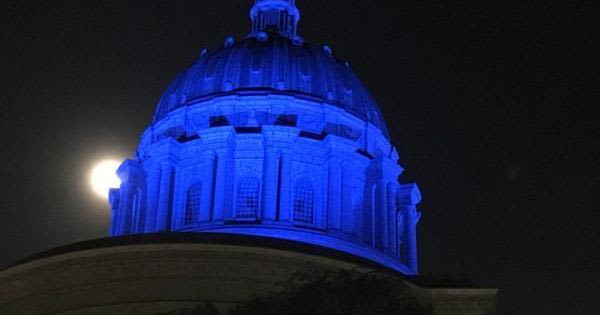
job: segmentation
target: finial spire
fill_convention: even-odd
[[[278,32],[282,35],[292,39],[297,37],[297,26],[300,19],[300,12],[295,4],[295,0],[256,0],[255,4],[251,10],[250,15],[252,22],[252,30],[251,35],[255,35],[260,32],[269,30],[273,30]]]

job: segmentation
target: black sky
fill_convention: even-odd
[[[599,10],[586,4],[553,5],[551,1],[524,1],[510,5],[502,1],[330,1],[298,0],[303,15],[299,31],[307,40],[332,46],[337,57],[348,60],[378,100],[406,171],[404,181],[418,181],[424,196],[420,234],[421,272],[428,274],[446,274],[473,279],[477,285],[500,287],[501,314],[600,314],[598,268],[600,241],[598,208],[600,120],[594,114],[599,89],[598,70],[586,61],[595,57],[588,48],[598,39],[599,28],[590,27]],[[133,154],[142,131],[151,120],[156,102],[171,79],[199,56],[201,48],[221,45],[227,35],[243,36],[249,28],[248,15],[250,1],[152,0],[71,0],[37,1],[3,1],[0,5],[0,61],[2,160],[0,167],[0,268],[32,253],[71,242],[107,236],[109,206],[92,195],[87,182],[90,166],[105,155],[123,157]]]

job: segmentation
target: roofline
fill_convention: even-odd
[[[89,250],[138,245],[169,244],[215,244],[236,246],[259,247],[281,250],[286,250],[335,259],[359,265],[375,271],[381,272],[402,278],[420,287],[429,288],[474,288],[472,283],[463,279],[457,279],[447,276],[407,276],[393,269],[364,258],[325,247],[301,242],[268,237],[223,233],[201,232],[203,233],[162,233],[103,238],[79,242],[55,248],[31,255],[1,270],[5,271],[25,264],[56,256]]]

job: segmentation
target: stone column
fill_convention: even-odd
[[[398,250],[397,233],[398,233],[397,229],[398,221],[397,223],[398,212],[398,208],[396,202],[396,197],[398,189],[398,182],[394,181],[388,184],[387,191],[387,204],[388,226],[388,242],[389,248],[393,254],[398,254]]]
[[[388,240],[388,213],[387,190],[387,183],[383,180],[379,180],[377,183],[375,195],[376,201],[375,199],[376,208],[375,206],[376,246],[377,248],[386,249],[389,247]]]
[[[327,221],[327,230],[338,231],[341,229],[341,219],[342,183],[342,175],[341,160],[336,157],[331,157],[329,162],[328,185],[328,198]]]
[[[420,218],[420,214],[417,210],[417,206],[421,200],[420,192],[416,184],[410,184],[406,185],[400,185],[398,192],[400,197],[401,206],[401,210],[405,218],[405,224],[406,232],[405,230],[406,247],[406,258],[408,266],[414,273],[418,273],[417,232],[417,225]]]
[[[131,234],[139,234],[143,232],[143,227],[140,226],[145,218],[145,206],[143,200],[143,191],[142,187],[136,187],[133,191],[132,209],[132,213]]]
[[[341,199],[341,212],[342,210],[341,225],[342,231],[349,234],[353,233],[355,224],[354,211],[352,203],[352,198],[353,168],[346,162],[342,167],[342,176]]]
[[[133,186],[129,183],[121,183],[120,190],[120,201],[118,216],[118,220],[117,231],[118,235],[127,235],[131,233],[132,226],[131,225],[132,221],[133,209],[132,200],[133,190]]]
[[[160,182],[161,172],[159,167],[152,166],[149,172],[148,176],[146,180],[147,190],[146,199],[147,197],[147,209],[145,226],[144,231],[146,233],[151,233],[155,231],[156,217],[157,213],[159,190],[160,192]]]
[[[417,224],[420,216],[417,211],[416,206],[412,205],[404,207],[405,217],[407,221],[406,225],[407,231],[407,261],[410,268],[416,273],[418,272],[418,259],[417,236]]]
[[[111,207],[111,217],[110,232],[110,236],[116,236],[118,235],[117,231],[118,227],[119,216],[120,198],[120,190],[118,189],[111,189],[109,192],[109,203]]]
[[[216,170],[216,174],[213,175],[217,177],[216,178],[214,196],[213,222],[224,223],[224,218],[226,203],[226,187],[227,181],[233,180],[230,178],[228,178],[227,165],[227,161],[228,157],[227,152],[223,151],[218,153]]]
[[[363,233],[363,238],[366,243],[370,245],[375,246],[375,215],[376,207],[375,200],[376,196],[375,191],[376,185],[367,177],[365,184],[365,188],[363,205]]]
[[[159,194],[156,219],[155,232],[162,232],[171,230],[169,225],[172,207],[172,195],[171,188],[173,168],[171,165],[163,165],[161,168],[161,172]]]
[[[215,179],[214,176],[214,172],[216,160],[214,153],[210,152],[204,154],[203,176],[202,179],[202,187],[201,206],[199,216],[199,221],[203,223],[207,223],[212,221],[213,215],[213,193]]]
[[[277,198],[279,175],[279,155],[276,149],[269,148],[266,151],[264,162],[264,172],[263,179],[264,183],[263,194],[263,209],[264,213],[263,215],[264,223],[272,223],[276,220],[277,202]]]
[[[290,152],[283,152],[281,158],[281,184],[280,207],[280,216],[279,218],[280,222],[285,223],[292,224],[292,200],[291,202],[292,195],[292,161]]]

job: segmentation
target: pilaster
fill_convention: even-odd
[[[117,230],[118,232],[118,224],[120,201],[120,189],[111,189],[109,192],[109,203],[111,207],[111,215],[110,236],[116,236],[118,235]]]
[[[117,224],[114,232],[118,235],[128,235],[136,232],[136,228],[134,225],[138,218],[139,213],[135,213],[137,205],[141,207],[141,203],[135,204],[133,202],[135,192],[144,188],[145,173],[138,161],[128,159],[124,161],[116,172],[121,181],[121,185],[119,191],[119,202],[118,213],[116,217]]]
[[[174,178],[175,170],[179,160],[179,156],[181,148],[181,144],[171,138],[167,138],[154,144],[152,150],[153,154],[149,162],[154,164],[158,169],[159,174],[158,186],[158,190],[156,194],[156,200],[154,225],[151,230],[145,232],[155,232],[170,231],[171,227],[173,211],[173,198],[175,194],[174,190]],[[150,224],[146,223],[147,229]]]
[[[400,185],[398,192],[400,199],[400,209],[403,213],[405,218],[406,235],[407,245],[407,259],[408,267],[412,269],[416,274],[418,271],[417,230],[417,225],[421,215],[417,210],[417,206],[421,200],[421,195],[417,185],[415,184],[408,184],[406,185]]]
[[[199,215],[199,221],[202,223],[207,223],[212,221],[213,215],[213,193],[215,182],[215,168],[217,161],[216,154],[213,152],[205,152],[203,156],[204,156],[203,174],[202,183],[202,190],[201,207]]]
[[[216,179],[214,189],[214,203],[213,222],[219,223],[223,223],[225,219],[226,205],[227,183],[231,181],[231,178],[228,173],[228,160],[230,156],[229,152],[225,151],[221,151],[217,153],[216,164],[216,174],[215,172]]]
[[[356,142],[333,134],[328,134],[324,141],[324,146],[328,152],[328,179],[327,202],[327,229],[335,233],[340,233],[343,231],[351,231],[354,225],[352,216],[351,203],[351,187],[352,183],[350,169],[351,166],[348,161],[355,154],[359,146]]]
[[[148,163],[147,170],[147,176],[146,181],[147,191],[146,204],[147,202],[145,224],[144,233],[151,233],[155,231],[156,218],[157,214],[158,202],[158,198],[160,190],[160,181],[161,173],[160,166],[156,165],[153,163]]]
[[[265,146],[269,161],[270,173],[276,169],[277,174],[280,174],[281,178],[266,179],[269,189],[275,185],[275,189],[268,191],[266,186],[264,190],[270,199],[267,200],[268,204],[265,208],[265,215],[273,216],[273,199],[275,199],[275,220],[279,219],[279,222],[290,225],[293,224],[292,219],[292,184],[293,179],[292,168],[294,150],[293,145],[296,141],[300,133],[300,129],[294,127],[284,126],[263,126],[263,135],[265,139]],[[279,191],[279,198],[276,197]],[[277,205],[277,199],[280,201]],[[277,217],[277,209],[279,214]]]
[[[172,194],[173,167],[169,164],[161,164],[161,170],[159,192],[156,220],[155,227],[155,232],[164,232],[170,230],[170,225],[172,213]]]
[[[342,211],[341,218],[341,228],[342,232],[350,235],[355,234],[355,213],[354,208],[352,202],[352,187],[354,179],[353,177],[357,171],[361,169],[359,166],[350,163],[347,161],[342,164],[342,176],[341,207]]]
[[[279,158],[280,156],[278,150],[272,147],[266,148],[264,163],[264,169],[263,180],[264,184],[263,195],[263,205],[264,209],[263,222],[268,224],[272,223],[276,220],[277,212],[277,200],[279,177]]]
[[[211,193],[209,200],[212,198],[209,215],[205,214],[201,219],[223,224],[227,211],[232,209],[227,209],[228,205],[227,198],[231,196],[232,192],[228,187],[232,180],[229,170],[230,161],[235,145],[235,129],[230,126],[223,126],[206,129],[200,132],[200,136],[203,141],[203,146],[206,151],[205,156],[209,157],[209,162],[205,167],[205,171],[208,171],[212,179],[211,188],[207,190]],[[212,169],[208,170],[209,164]]]
[[[281,157],[281,176],[280,201],[280,212],[279,221],[285,224],[293,224],[292,219],[292,178],[292,151],[288,150],[283,150]]]
[[[396,202],[397,198],[396,198],[399,187],[398,181],[391,181],[387,186],[387,204],[388,226],[388,243],[390,251],[395,254],[399,254],[398,247],[399,247],[398,240],[397,230],[398,224],[398,216],[397,214],[398,210],[398,206]]]

